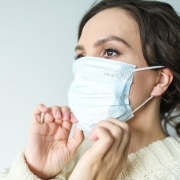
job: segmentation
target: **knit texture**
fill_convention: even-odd
[[[180,138],[169,137],[162,140],[156,141],[134,153],[129,154],[127,163],[124,169],[120,174],[117,180],[180,180]],[[27,165],[25,160],[24,153],[19,153],[15,159],[10,169],[3,170],[0,174],[0,180],[39,180],[39,178],[32,173],[29,169]],[[85,141],[79,150],[72,162],[68,164],[58,176],[52,179],[61,180],[67,180],[73,169],[76,163],[80,157],[84,152],[92,143]]]
[[[180,138],[174,138],[170,137],[163,140],[160,140],[153,143],[148,146],[141,149],[138,152],[130,154],[128,157],[128,161],[126,166],[119,176],[118,180],[126,179],[127,180],[159,180],[176,180],[180,179]]]

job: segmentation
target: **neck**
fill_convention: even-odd
[[[136,113],[135,114],[134,118],[128,121],[127,122],[130,128],[131,132],[131,140],[129,149],[129,153],[131,153],[135,152],[153,142],[159,140],[164,139],[166,136],[162,128],[161,123],[159,112],[158,112],[155,110],[153,110],[149,111],[149,106],[148,108],[144,107]]]

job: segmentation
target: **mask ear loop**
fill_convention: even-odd
[[[135,71],[137,72],[138,71],[150,70],[155,69],[164,68],[164,66],[160,66],[162,65],[158,66],[152,66],[139,68],[134,70]],[[134,113],[138,110],[153,98],[153,96],[150,96],[149,98],[138,107],[131,112]]]
[[[147,67],[144,67],[133,70],[137,72],[138,71],[150,70],[157,69],[164,68],[164,66],[151,66]]]
[[[152,96],[150,96],[147,100],[142,103],[142,104],[132,111],[132,113],[134,113],[147,103],[149,101],[154,97]]]

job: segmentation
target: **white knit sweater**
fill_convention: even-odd
[[[154,142],[148,146],[141,149],[138,152],[129,154],[128,161],[126,166],[117,179],[120,180],[180,180],[180,138],[169,137],[161,140]],[[24,157],[24,153],[19,153],[15,159],[10,169],[3,170],[0,174],[0,180],[39,180],[39,178],[37,177],[29,170]],[[83,152],[90,146],[90,143],[86,141],[82,146],[74,159],[57,177],[53,178],[55,180],[67,180],[74,166],[80,157]]]

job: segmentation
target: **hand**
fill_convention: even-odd
[[[75,117],[71,114],[69,107],[60,107],[56,106],[49,108],[43,105],[39,105],[35,110],[33,117],[33,121],[26,149],[25,150],[25,155],[27,163],[31,171],[35,174],[40,178],[47,179],[51,178],[57,175],[63,168],[73,157],[77,149],[83,141],[84,136],[81,130],[75,128],[74,134],[71,139],[69,139],[70,131],[72,127],[72,123],[76,121]],[[44,113],[44,121],[45,122],[41,123],[41,114]]]
[[[71,175],[69,180],[85,179],[86,180],[104,180],[102,179],[111,180],[115,180],[124,167],[126,163],[127,159],[129,146],[130,142],[130,131],[128,125],[125,123],[115,119],[107,119],[107,120],[99,122],[97,126],[90,134],[89,139],[95,141],[92,147],[88,149],[79,161],[76,166]]]

